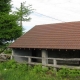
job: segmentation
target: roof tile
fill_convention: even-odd
[[[19,38],[13,43],[8,47],[15,48],[41,48],[56,49],[80,49],[80,22],[67,22],[65,23],[49,24],[42,25],[38,25],[33,28],[25,34]]]

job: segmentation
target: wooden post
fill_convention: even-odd
[[[12,51],[11,60],[13,59],[13,53],[14,53],[12,49]]]
[[[31,62],[31,57],[29,55],[28,60],[28,64],[32,63]]]
[[[11,61],[13,59],[13,55],[11,55]]]
[[[48,57],[48,53],[47,50],[42,50],[42,65],[46,66],[48,62],[48,60],[46,58]]]
[[[57,63],[57,61],[54,57],[53,61],[54,65],[54,70],[57,71],[57,67],[56,69]]]

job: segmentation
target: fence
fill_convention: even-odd
[[[7,55],[11,57],[11,60],[14,56],[15,57],[19,58],[17,57],[22,58],[27,58],[29,60],[25,63],[32,65],[37,65],[42,64],[44,66],[50,66],[56,68],[54,69],[59,68],[65,68],[76,69],[80,69],[80,64],[79,66],[80,62],[80,58],[48,58],[40,57],[26,56],[10,55]],[[32,59],[36,59],[36,60],[40,59],[42,62],[40,64],[38,61],[34,62],[33,63]],[[1,55],[7,56],[6,55],[8,54],[0,54]],[[45,63],[43,63],[42,59],[43,60],[45,60]],[[50,60],[52,60],[52,63],[49,63]],[[65,64],[64,65],[64,63],[65,63]]]
[[[42,64],[44,66],[50,66],[56,68],[65,68],[76,69],[80,69],[80,64],[79,66],[80,60],[80,58],[49,58],[39,57],[25,56],[19,56],[15,55],[12,57],[16,57],[14,56],[19,57],[24,57],[28,59],[28,62],[27,63],[31,65],[37,65]],[[41,60],[42,61],[43,60],[47,61],[45,63],[41,62],[40,64],[38,61],[34,62],[33,63],[32,59]],[[52,60],[52,63],[50,65],[49,60]],[[67,64],[68,62],[68,66]],[[65,64],[64,65],[64,63],[65,63]]]

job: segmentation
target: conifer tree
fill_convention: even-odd
[[[11,0],[0,0],[0,53],[1,53],[6,49],[7,49],[8,44],[7,46],[8,43],[6,43],[12,40],[14,40],[22,35],[22,29],[19,25],[17,21],[18,20],[18,16],[13,14],[10,14],[11,10],[11,3],[10,5]]]
[[[10,15],[11,7],[11,3],[10,5],[11,0],[0,0],[0,43],[2,44],[4,42],[8,41],[13,40],[21,36],[22,34],[22,28],[19,26],[17,21],[18,17],[17,15],[11,14]]]

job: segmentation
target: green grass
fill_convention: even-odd
[[[47,67],[43,68],[42,67],[41,65],[35,66],[31,67],[33,66],[29,66],[26,64],[21,64],[17,63],[13,60],[11,60],[7,62],[0,63],[0,80],[80,80],[80,76],[79,78],[80,74],[80,71],[78,70],[63,69],[62,69],[57,72],[54,71],[53,68],[49,69]]]

